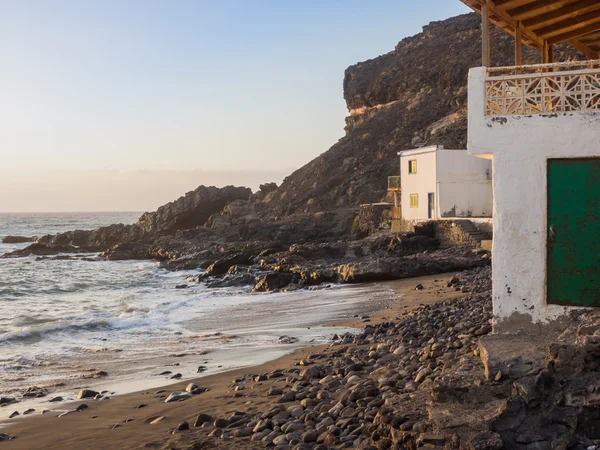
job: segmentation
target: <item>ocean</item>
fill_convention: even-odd
[[[107,261],[94,254],[77,254],[68,259],[30,257],[0,259],[0,396],[20,399],[28,388],[45,395],[24,402],[42,408],[51,396],[58,395],[71,400],[81,388],[107,389],[118,394],[164,385],[174,381],[162,372],[180,373],[182,379],[198,377],[197,366],[205,366],[205,374],[261,363],[273,359],[304,345],[329,342],[333,334],[347,331],[326,324],[366,311],[391,300],[391,291],[382,287],[329,287],[285,293],[252,293],[250,288],[207,289],[203,284],[189,284],[188,289],[175,289],[177,285],[186,284],[186,276],[198,274],[199,270],[171,272],[161,268],[154,261]],[[136,221],[140,212],[112,213],[0,214],[0,239],[7,235],[39,236],[75,229],[91,229],[114,223],[130,224]],[[24,247],[29,244],[0,244],[0,254]],[[293,344],[283,344],[278,340],[282,334],[298,338]],[[0,418],[6,417],[14,408],[1,408]]]

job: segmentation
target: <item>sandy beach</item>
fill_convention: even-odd
[[[170,434],[183,420],[192,425],[199,414],[208,414],[212,417],[228,417],[237,412],[253,413],[265,411],[278,401],[279,396],[268,396],[266,392],[274,386],[282,388],[288,384],[285,376],[277,377],[259,382],[247,383],[244,390],[231,390],[237,378],[250,379],[258,375],[280,370],[287,374],[299,372],[300,361],[306,361],[309,355],[322,354],[324,358],[339,347],[327,345],[309,346],[295,350],[290,354],[256,366],[242,368],[132,393],[114,396],[106,400],[95,400],[91,399],[52,406],[48,402],[45,407],[52,410],[42,415],[39,409],[28,416],[0,421],[0,432],[16,438],[2,442],[3,447],[14,449],[70,449],[197,448],[263,448],[264,444],[246,439],[222,441],[209,437],[198,428],[193,428],[188,432]],[[396,301],[384,308],[370,313],[367,317],[363,316],[327,325],[344,330],[358,328],[396,318],[417,307],[458,297],[463,294],[446,285],[452,274],[440,274],[431,276],[382,283],[396,293]],[[174,391],[184,391],[189,382],[209,390],[182,402],[165,403],[165,397]],[[88,405],[84,410],[57,417],[63,413],[83,404]],[[5,407],[11,409],[22,409],[18,403]],[[423,286],[423,290],[414,290],[419,283]],[[156,423],[150,423],[161,417]]]

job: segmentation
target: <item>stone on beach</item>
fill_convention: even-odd
[[[88,389],[84,389],[78,392],[77,398],[80,399],[92,398],[99,394],[99,392],[92,390]]]
[[[167,403],[174,402],[183,401],[192,397],[193,396],[191,393],[185,392],[173,392],[166,398],[164,402]]]

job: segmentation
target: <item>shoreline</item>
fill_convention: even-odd
[[[165,427],[171,429],[178,424],[173,422],[182,419],[193,422],[194,416],[207,411],[222,417],[242,408],[249,410],[264,410],[266,406],[274,402],[276,398],[265,396],[265,389],[281,381],[258,383],[252,387],[252,392],[244,391],[246,396],[238,397],[230,390],[231,381],[249,374],[260,374],[283,368],[298,369],[297,363],[312,353],[326,354],[334,349],[330,344],[308,345],[294,350],[290,353],[262,364],[248,366],[165,385],[149,390],[126,393],[104,401],[89,400],[63,403],[58,409],[42,415],[37,412],[28,417],[0,420],[0,432],[18,437],[6,443],[9,448],[35,448],[43,442],[45,448],[81,448],[85,445],[92,448],[119,448],[112,439],[128,439],[127,448],[137,448],[135,440],[143,447],[140,440],[165,437]],[[390,289],[396,294],[391,306],[370,313],[369,317],[355,318],[326,324],[338,329],[361,328],[370,323],[376,324],[388,318],[394,318],[420,306],[459,297],[465,295],[444,286],[454,272],[434,275],[377,283]],[[188,383],[195,383],[209,391],[180,403],[165,403],[156,392],[184,390]],[[68,408],[73,408],[84,402],[89,408],[57,419],[58,414]],[[148,420],[160,416],[166,416],[159,424],[148,426]],[[234,448],[243,441],[228,443],[222,448]],[[424,285],[422,290],[413,290],[418,283]],[[144,408],[137,410],[135,405],[148,404]],[[111,429],[118,423],[118,429]],[[124,422],[129,418],[136,420]]]
[[[40,398],[23,398],[18,402],[0,407],[0,430],[3,422],[14,410],[20,413],[31,408],[36,410],[35,415],[44,409],[59,408],[76,398],[77,392],[82,389],[92,389],[98,392],[108,391],[108,395],[124,395],[146,389],[156,389],[244,367],[252,367],[278,358],[314,342],[328,343],[338,330],[333,324],[353,316],[368,314],[375,308],[385,308],[393,299],[393,291],[383,286],[364,284],[323,289],[278,293],[234,293],[221,297],[235,300],[223,309],[208,311],[185,322],[186,334],[179,334],[174,344],[151,351],[145,346],[136,354],[108,349],[102,352],[72,356],[60,362],[59,368],[70,367],[70,372],[55,376],[50,365],[32,381],[22,377],[20,392],[29,385],[46,394]],[[15,397],[14,393],[9,384],[2,397]],[[291,342],[278,342],[279,336],[291,336]],[[48,399],[61,396],[61,402],[49,403]],[[203,367],[206,372],[197,373],[198,367]],[[243,320],[248,314],[251,320]],[[177,373],[181,377],[172,379]],[[98,377],[94,374],[105,374]]]

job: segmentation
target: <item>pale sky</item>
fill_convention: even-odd
[[[262,181],[281,181],[283,177],[323,152],[343,136],[344,117],[348,114],[341,94],[345,67],[390,51],[404,37],[418,33],[424,24],[469,11],[459,0],[422,0],[417,3],[406,0],[225,0],[213,1],[191,0],[0,0],[0,211],[68,211],[151,210],[202,184],[245,184],[255,189]]]

